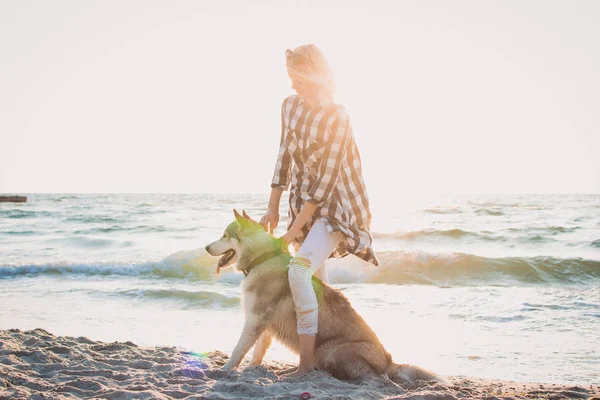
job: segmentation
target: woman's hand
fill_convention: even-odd
[[[298,236],[299,232],[296,230],[292,228],[282,236],[279,238],[281,239],[285,242],[286,246],[288,245]]]
[[[279,219],[279,215],[278,211],[270,210],[268,210],[261,219],[260,223],[268,232],[273,233],[274,229],[278,226]]]

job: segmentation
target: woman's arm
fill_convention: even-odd
[[[271,192],[267,210],[260,222],[266,230],[272,233],[277,226],[279,221],[279,210],[280,200],[283,192],[289,188],[292,163],[291,155],[287,146],[286,136],[287,132],[285,118],[285,109],[287,97],[282,104],[281,113],[281,128],[280,147],[271,184]]]
[[[309,202],[305,202],[300,212],[296,218],[295,218],[294,222],[286,234],[281,237],[288,245],[295,237],[299,235],[302,229],[311,219],[315,212],[318,208],[318,206],[314,204]]]
[[[264,229],[273,234],[274,229],[278,226],[279,220],[279,211],[280,199],[284,189],[277,187],[272,187],[267,212],[265,213],[260,222]]]
[[[271,190],[270,196],[268,204],[268,210],[271,211],[279,212],[280,202],[281,197],[283,193],[283,189],[282,189],[278,187],[273,187]]]
[[[287,149],[288,144],[286,139],[287,131],[285,117],[285,110],[287,99],[287,97],[282,104],[281,113],[281,126],[280,147],[271,184],[271,188],[277,188],[283,191],[288,189],[290,183],[290,179],[292,163],[292,158],[288,148]]]

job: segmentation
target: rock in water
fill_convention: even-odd
[[[24,203],[27,201],[27,197],[25,196],[0,196],[0,202],[13,202]]]

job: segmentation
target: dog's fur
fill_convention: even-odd
[[[222,256],[218,268],[230,266],[237,260],[236,268],[246,274],[242,287],[245,322],[242,333],[229,361],[224,365],[223,369],[235,369],[253,345],[257,344],[249,365],[260,365],[273,337],[298,355],[299,345],[294,304],[288,281],[288,266],[291,256],[280,239],[276,239],[244,212],[242,216],[234,210],[236,220],[228,226],[220,239],[206,246],[207,252],[214,256]],[[315,348],[315,366],[328,372],[338,379],[358,379],[374,377],[386,374],[394,381],[401,384],[418,380],[441,380],[435,374],[414,366],[396,364],[372,330],[354,309],[344,295],[313,276],[312,284],[317,295],[319,307],[318,329]]]

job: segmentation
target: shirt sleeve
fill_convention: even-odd
[[[308,193],[308,201],[320,207],[330,199],[341,172],[342,163],[345,157],[348,145],[350,133],[350,122],[349,117],[345,111],[341,111],[335,116],[330,128],[331,130],[328,136],[318,170],[317,178],[314,182]]]
[[[278,188],[285,191],[289,188],[292,162],[291,155],[288,148],[288,143],[286,139],[287,130],[285,120],[285,107],[287,99],[282,103],[281,116],[281,135],[279,152],[271,184],[271,188]]]

